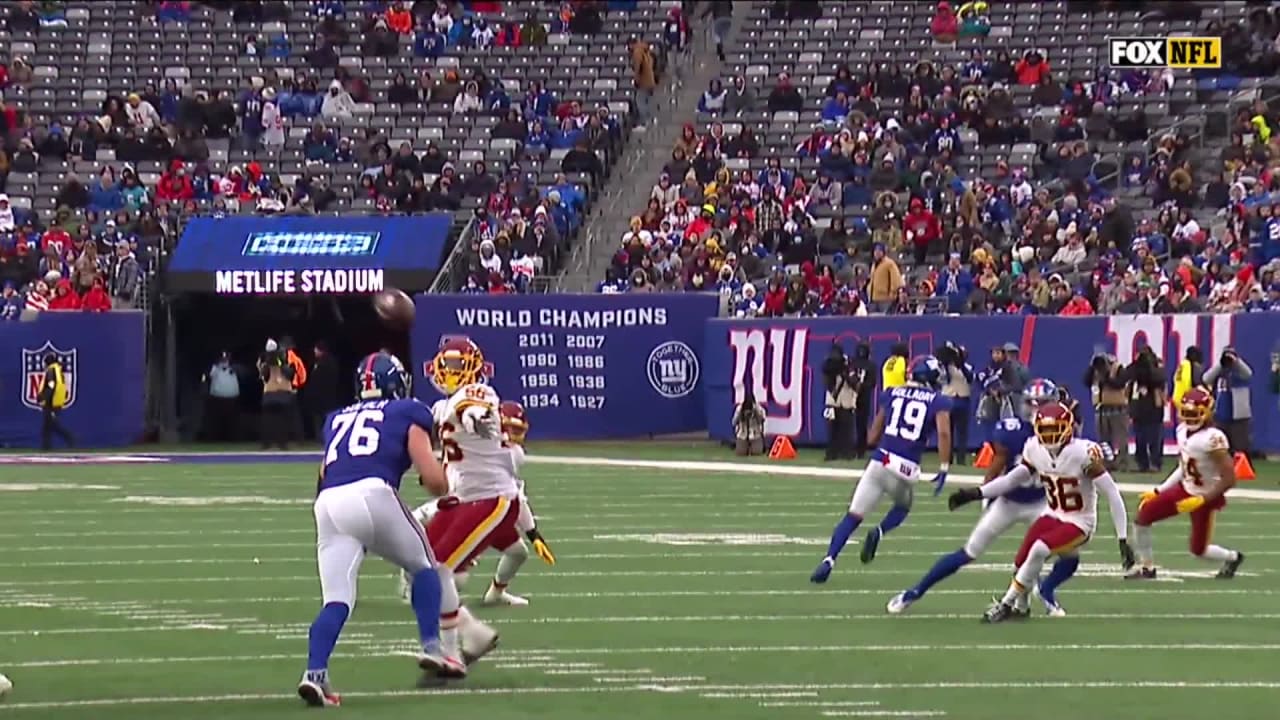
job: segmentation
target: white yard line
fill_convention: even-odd
[[[574,687],[451,688],[422,691],[343,692],[344,700],[408,697],[455,696],[512,696],[618,694],[657,692],[671,693],[760,692],[771,690],[786,692],[854,690],[1024,690],[1063,689],[1126,690],[1158,689],[1225,690],[1278,689],[1280,682],[1216,682],[1155,680],[1150,681],[1008,682],[898,683],[873,683],[818,685],[767,684],[763,685],[647,685],[602,684]],[[174,704],[211,704],[297,700],[294,693],[240,694],[141,697],[0,704],[0,714],[21,710],[136,706]]]
[[[533,454],[527,457],[526,462],[558,465],[627,468],[641,468],[680,471],[730,473],[736,476],[752,475],[834,478],[856,480],[861,474],[861,469],[851,469],[797,465],[778,463],[760,464],[725,462],[619,459]],[[1240,487],[1231,491],[1231,498],[1270,500],[1280,500],[1280,490],[1256,490]],[[976,485],[982,483],[981,475],[956,474],[948,476],[948,483],[962,485]],[[1123,483],[1118,486],[1125,493],[1141,493],[1150,489],[1152,485]],[[1153,485],[1163,478],[1153,476]]]
[[[841,653],[864,652],[886,653],[949,652],[1012,652],[1035,651],[1064,652],[1242,652],[1269,652],[1280,650],[1280,645],[1152,643],[1134,644],[1066,644],[1017,643],[1009,644],[873,645],[812,645],[583,648],[504,649],[494,659],[494,669],[569,669],[586,672],[587,666],[599,668],[599,663],[567,663],[561,661],[567,657],[775,653]],[[5,668],[26,669],[128,665],[194,664],[201,663],[296,662],[298,653],[278,653],[274,654],[159,657],[73,658],[5,662]],[[338,654],[343,658],[362,659],[380,658],[395,659],[416,655],[416,651],[385,647],[352,650],[344,643]]]
[[[908,718],[941,717],[946,716],[948,712],[937,710],[823,710],[820,714],[825,717],[901,717]]]
[[[907,622],[911,621],[944,620],[976,621],[980,613],[977,609],[972,613],[924,613],[896,616],[884,614],[840,614],[762,615],[610,616],[506,617],[501,621],[504,626],[527,625],[597,625],[701,623],[793,623],[836,621]],[[49,635],[94,635],[172,633],[199,631],[274,636],[280,639],[304,638],[308,625],[304,623],[259,623],[245,622],[241,619],[218,619],[206,621],[179,621],[172,625],[140,626],[34,628],[0,631],[0,637],[37,637]],[[1076,613],[1071,615],[1072,620],[1177,621],[1230,622],[1280,619],[1280,614],[1264,613]],[[390,621],[365,621],[353,624],[356,629],[392,628],[398,631],[406,628],[406,620]],[[1256,648],[1264,646],[1251,645],[1245,647]],[[1268,649],[1280,649],[1279,645]]]

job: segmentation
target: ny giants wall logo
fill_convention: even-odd
[[[811,414],[808,404],[810,373],[817,371],[822,357],[809,358],[810,329],[801,327],[735,328],[730,330],[729,343],[733,358],[732,383],[734,404],[741,402],[748,382],[757,400],[767,409],[765,434],[795,436],[803,434]],[[1097,339],[1098,349],[1115,355],[1121,363],[1130,364],[1143,346],[1152,346],[1163,361],[1170,376],[1190,346],[1198,346],[1204,354],[1206,365],[1216,361],[1223,349],[1232,344],[1234,318],[1229,315],[1136,315],[1101,318],[1047,319],[1053,323],[1077,322],[1101,331]],[[1052,332],[1042,327],[1042,347],[1030,349],[1031,373],[1074,385],[1084,371],[1084,357],[1080,367],[1066,367],[1061,357],[1052,352]],[[984,363],[983,349],[971,348],[971,355],[978,364]],[[1011,331],[1023,324],[1011,318],[1009,322]],[[965,337],[947,338],[965,344]],[[879,363],[885,358],[877,357],[874,362]]]

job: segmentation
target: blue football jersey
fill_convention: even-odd
[[[428,407],[415,399],[389,399],[358,402],[331,413],[326,419],[324,431],[324,468],[319,490],[348,484],[369,478],[379,478],[398,491],[402,477],[412,464],[407,447],[409,430],[414,424],[428,431],[432,426],[432,417]]]
[[[928,441],[936,426],[936,414],[941,411],[951,411],[952,401],[932,388],[913,385],[904,385],[885,391],[880,398],[880,406],[885,418],[883,433],[878,448],[918,464],[927,448]]]
[[[992,433],[992,443],[1006,448],[1008,461],[1003,471],[1006,472],[1015,467],[1027,441],[1033,435],[1030,423],[1017,417],[1003,418],[995,426]],[[1045,499],[1044,490],[1039,480],[1034,478],[1028,485],[1016,488],[1005,494],[1007,498],[1016,502],[1034,503]]]

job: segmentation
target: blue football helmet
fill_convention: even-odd
[[[1043,378],[1036,378],[1029,382],[1023,392],[1023,406],[1021,415],[1026,419],[1032,418],[1040,405],[1051,402],[1058,402],[1061,398],[1058,387],[1050,380]]]
[[[369,355],[360,361],[355,375],[357,395],[361,400],[396,399],[408,397],[410,389],[410,378],[398,358],[386,352],[380,351]]]
[[[933,388],[939,387],[941,383],[942,371],[941,365],[933,355],[922,355],[912,359],[909,368],[909,378],[913,382]]]

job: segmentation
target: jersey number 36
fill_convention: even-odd
[[[1041,479],[1046,491],[1049,509],[1067,512],[1075,512],[1081,510],[1084,506],[1084,499],[1079,490],[1079,482],[1078,478],[1064,477],[1055,478],[1046,476]]]

